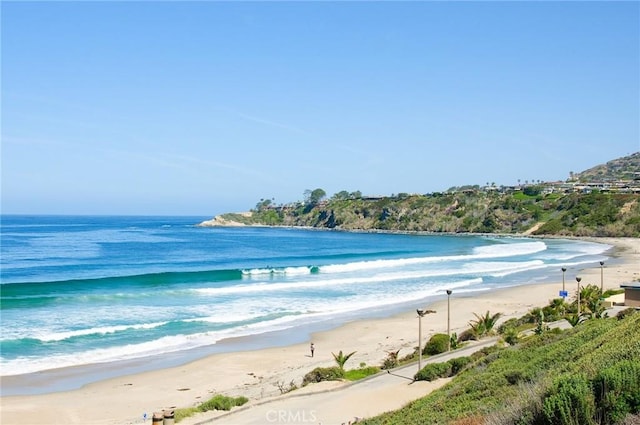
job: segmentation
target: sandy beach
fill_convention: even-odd
[[[300,386],[304,374],[319,366],[331,366],[335,364],[331,353],[357,351],[347,364],[347,368],[355,368],[361,364],[380,365],[388,352],[400,350],[400,357],[409,354],[418,343],[418,321],[414,310],[389,318],[352,322],[336,329],[315,334],[312,338],[315,345],[315,356],[310,357],[309,342],[289,346],[233,353],[217,354],[181,366],[110,379],[87,385],[77,390],[39,395],[1,397],[0,423],[5,424],[132,424],[148,422],[153,412],[194,406],[217,394],[232,396],[246,396],[250,400],[248,405],[261,403],[271,398],[281,396],[278,386],[287,386],[292,382]],[[558,270],[558,283],[517,286],[503,290],[459,295],[454,292],[450,297],[451,331],[459,333],[466,329],[476,313],[503,313],[501,321],[522,315],[533,307],[546,305],[562,288],[562,273]],[[605,289],[619,289],[620,285],[640,279],[640,238],[599,238],[592,241],[609,244],[615,247],[608,255],[614,257],[606,263],[603,272]],[[434,333],[447,333],[447,301],[443,300],[424,307],[437,311],[422,318],[423,343]],[[594,284],[600,286],[602,270],[597,266],[589,269],[567,271],[565,283],[570,295],[568,301],[574,300],[576,288],[576,275],[582,277],[581,285]],[[209,413],[193,417],[180,423],[193,424],[221,413]],[[337,383],[323,383],[318,389],[343,384]],[[314,390],[312,385],[291,393]],[[396,409],[407,401],[399,396]]]

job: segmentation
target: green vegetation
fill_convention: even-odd
[[[356,352],[352,352],[346,355],[340,350],[338,354],[332,353],[337,366],[326,368],[318,367],[307,373],[303,378],[302,385],[305,386],[311,383],[315,383],[323,381],[340,380],[345,379],[351,381],[355,381],[380,372],[381,368],[380,367],[372,366],[367,367],[363,362],[358,369],[345,370],[344,367],[346,363]]]
[[[215,395],[214,397],[196,407],[188,408],[176,409],[174,413],[174,418],[176,423],[184,419],[192,416],[198,413],[214,410],[221,410],[228,411],[237,406],[240,406],[248,402],[247,398],[243,396],[237,397],[230,397],[222,395]]]
[[[362,366],[357,369],[352,369],[344,372],[344,379],[351,381],[356,381],[367,377],[379,373],[381,369],[380,367],[372,366]]]
[[[344,379],[345,373],[343,368],[333,366],[328,368],[318,367],[307,373],[303,378],[302,386],[306,386],[310,383],[315,383],[324,381],[339,380]]]
[[[450,377],[456,375],[461,371],[472,361],[471,357],[464,356],[452,359],[446,362],[428,364],[417,373],[414,377],[415,380],[422,380],[431,381],[439,378]]]
[[[539,235],[640,237],[640,194],[594,193],[549,194],[532,197],[519,193],[488,193],[479,191],[474,193],[460,192],[367,199],[334,197],[325,202],[309,203],[276,207],[270,204],[252,211],[251,217],[234,214],[224,214],[223,218],[247,224],[262,224],[278,226],[297,226],[349,230],[412,231],[458,233],[500,233],[505,234],[522,233],[537,225],[541,226],[532,233]]]
[[[495,326],[498,320],[502,315],[501,313],[497,313],[492,315],[488,310],[483,316],[474,313],[476,320],[470,322],[471,329],[472,333],[476,340],[486,336],[492,335],[494,333],[493,329]]]
[[[344,355],[341,349],[338,354],[332,353],[333,356],[338,366],[341,370],[344,370],[344,366],[347,361],[357,352],[355,351],[348,354]]]
[[[387,352],[387,357],[385,358],[381,367],[381,369],[386,370],[388,370],[396,367],[400,365],[400,363],[399,354],[400,350],[396,350],[398,351]]]
[[[402,409],[365,420],[364,424],[440,424],[459,423],[480,424],[484,423],[501,424],[616,424],[627,414],[640,412],[640,365],[637,361],[640,356],[640,314],[632,314],[621,319],[612,318],[588,320],[573,329],[560,333],[547,332],[527,338],[524,342],[511,347],[490,349],[480,357],[472,356],[473,362],[461,367],[462,371],[448,384],[424,398],[411,403]],[[448,362],[439,366],[430,365],[421,371],[421,377],[434,376],[446,376],[453,368]]]
[[[448,350],[449,336],[446,334],[437,333],[433,335],[425,345],[422,352],[423,355],[434,355],[446,352]]]
[[[401,194],[382,197],[364,197],[361,192],[340,191],[327,199],[325,190],[319,188],[304,191],[304,201],[285,205],[276,205],[272,199],[260,200],[249,216],[240,214],[223,214],[221,218],[249,225],[299,226],[347,230],[413,231],[459,233],[491,233],[510,234],[530,231],[537,235],[640,237],[640,186],[636,174],[640,168],[640,152],[578,174],[571,173],[572,179],[565,184],[536,182],[510,187],[485,186],[465,186],[452,188],[443,193],[419,194]],[[611,181],[626,185],[626,189],[604,190]],[[593,185],[585,189],[581,188],[585,181]]]
[[[419,371],[418,371],[414,377],[415,380],[421,380],[432,381],[438,378],[450,376],[451,372],[451,368],[448,362],[442,363],[432,363],[428,364]]]

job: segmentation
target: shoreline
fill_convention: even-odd
[[[252,405],[281,395],[277,384],[289,385],[290,381],[299,386],[304,375],[316,367],[327,367],[335,364],[331,353],[356,351],[346,368],[355,368],[362,363],[371,366],[380,366],[387,352],[400,350],[401,357],[411,352],[417,344],[417,317],[414,311],[408,311],[390,317],[369,319],[358,319],[335,328],[312,333],[309,341],[276,347],[212,354],[185,364],[100,380],[74,390],[32,395],[1,396],[0,422],[9,424],[86,423],[104,424],[143,423],[144,412],[148,419],[154,411],[195,406],[216,394],[247,397]],[[524,284],[507,288],[458,294],[454,292],[450,298],[451,312],[451,332],[459,333],[468,328],[468,321],[474,319],[473,313],[482,314],[486,311],[503,314],[499,323],[512,317],[518,317],[535,307],[546,305],[549,300],[557,297],[563,283]],[[621,283],[635,281],[640,278],[640,238],[575,238],[614,246],[606,254],[613,259],[604,268],[604,289],[618,289]],[[434,333],[446,333],[447,319],[447,298],[432,302],[425,306],[437,312],[422,319],[423,343]],[[577,271],[582,278],[581,285],[600,284],[601,267],[595,266]],[[569,302],[575,293],[575,276],[567,274],[567,287],[570,293]],[[207,412],[181,422],[186,425],[203,419]],[[311,340],[316,346],[315,356],[311,358],[308,347]],[[9,382],[13,377],[2,377],[2,386]],[[119,368],[117,365],[106,364],[103,369]],[[313,385],[289,394],[308,391]],[[44,413],[55,415],[55,421]]]

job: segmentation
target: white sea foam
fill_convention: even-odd
[[[260,277],[266,275],[280,275],[284,274],[289,275],[302,275],[311,273],[311,268],[306,266],[302,266],[298,267],[272,268],[271,267],[265,268],[261,268],[242,270],[243,277]]]
[[[219,288],[198,288],[192,290],[202,295],[213,296],[266,292],[287,291],[316,288],[344,287],[350,285],[378,284],[379,283],[461,275],[472,275],[476,274],[497,275],[501,273],[511,273],[535,269],[543,265],[543,261],[536,260],[525,262],[484,262],[466,263],[456,268],[440,269],[426,269],[411,271],[403,271],[380,273],[369,276],[355,275],[347,277],[333,278],[323,278],[324,274],[313,280],[301,280],[272,283],[265,281]]]
[[[22,335],[21,338],[33,338],[44,342],[61,341],[73,338],[74,337],[94,335],[102,335],[111,334],[128,330],[143,329],[150,329],[158,327],[169,322],[158,322],[156,323],[150,323],[130,325],[109,326],[83,329],[73,331],[59,332],[45,332],[40,334]]]
[[[359,271],[369,269],[402,267],[414,265],[444,262],[465,261],[481,259],[500,258],[523,255],[528,255],[546,250],[548,246],[543,242],[539,241],[531,242],[500,244],[474,248],[473,254],[442,256],[435,256],[411,258],[379,260],[353,262],[345,264],[325,265],[319,267],[320,273],[339,273]]]
[[[0,359],[2,376],[16,375],[36,372],[55,368],[129,360],[167,353],[171,353],[211,345],[225,338],[255,335],[267,332],[279,331],[306,324],[335,318],[339,315],[375,308],[425,299],[445,292],[441,285],[435,285],[412,291],[401,291],[392,296],[387,294],[365,297],[360,296],[339,300],[329,301],[319,304],[311,300],[298,306],[303,310],[278,318],[228,328],[224,330],[187,335],[167,336],[148,342],[104,349],[96,349],[64,355],[55,355],[39,358],[24,357],[10,360]],[[482,283],[482,279],[478,278],[449,283],[446,289],[455,289],[460,292],[467,292],[464,288]],[[221,316],[216,315],[208,318],[188,319],[183,321],[202,321],[221,322]],[[241,321],[254,318],[248,315],[239,315],[235,313],[226,315],[235,319],[230,321]],[[140,328],[148,328],[160,325],[159,322],[136,326]],[[101,332],[119,331],[119,327],[104,327]],[[274,306],[280,305],[274,302]]]
[[[474,254],[471,255],[475,258],[494,258],[515,256],[522,255],[528,255],[546,250],[548,245],[541,241],[533,241],[531,242],[512,243],[502,244],[498,244],[486,246],[476,247],[473,250]]]

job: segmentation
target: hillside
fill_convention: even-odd
[[[572,176],[567,182],[546,182],[508,187],[498,186],[453,188],[444,193],[418,194],[401,194],[385,197],[366,197],[357,192],[340,192],[327,199],[322,189],[307,192],[305,201],[294,204],[276,206],[269,201],[262,201],[248,214],[224,214],[200,225],[248,225],[299,226],[345,230],[468,233],[488,233],[581,236],[640,237],[640,152],[608,162]]]
[[[627,180],[640,179],[640,151],[629,156],[609,161],[604,164],[598,165],[575,175],[574,179],[584,182],[601,182]]]
[[[640,366],[636,361],[640,353],[640,340],[636,331],[640,325],[640,314],[631,314],[626,317],[588,320],[565,332],[544,332],[508,348],[498,349],[484,358],[480,358],[441,389],[411,403],[401,409],[365,420],[363,424],[403,424],[456,424],[460,425],[501,424],[534,424],[583,425],[636,423],[634,418],[640,408]]]

